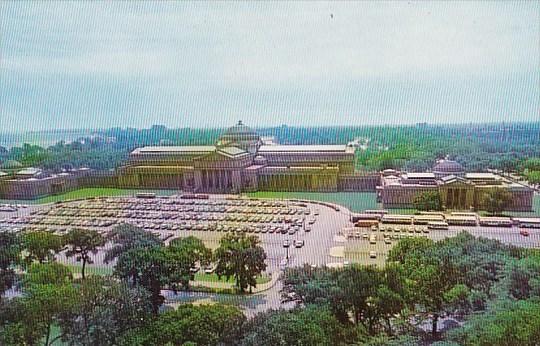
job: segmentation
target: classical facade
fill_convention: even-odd
[[[381,186],[377,187],[378,198],[386,208],[409,208],[414,206],[414,198],[424,192],[439,192],[445,209],[462,210],[480,210],[485,209],[485,197],[488,191],[496,189],[505,189],[511,196],[507,209],[513,211],[531,211],[534,191],[530,187],[513,182],[493,173],[467,173],[459,163],[451,160],[439,160],[430,172],[422,173],[409,173],[390,170],[383,171],[381,175]]]
[[[118,170],[119,185],[123,187],[138,188],[172,188],[186,191],[201,192],[232,193],[261,190],[282,191],[326,191],[374,189],[380,177],[360,175],[354,172],[354,148],[344,145],[281,145],[261,140],[259,134],[241,122],[226,130],[213,146],[154,146],[137,148],[130,155],[129,162]]]

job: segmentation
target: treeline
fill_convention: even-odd
[[[357,138],[369,139],[367,150],[358,150],[356,165],[358,169],[370,171],[391,168],[403,169],[411,171],[424,171],[432,166],[435,160],[448,155],[462,164],[470,171],[483,171],[489,168],[512,171],[522,166],[526,159],[540,156],[540,123],[512,123],[508,124],[440,125],[341,127],[290,127],[286,126],[256,129],[261,136],[274,136],[281,144],[345,144]],[[88,167],[96,169],[113,169],[123,164],[127,160],[129,152],[138,147],[148,145],[213,145],[225,129],[192,129],[188,128],[170,129],[163,126],[154,126],[149,129],[118,128],[96,131],[94,135],[83,137],[69,143],[61,142],[46,148],[28,144],[8,149],[0,147],[0,170],[4,163],[13,160],[18,161],[26,166],[36,166],[54,170],[60,170],[67,167]],[[532,173],[531,177],[536,177],[539,173]]]
[[[182,303],[176,309],[164,308],[163,289],[178,290],[187,288],[193,276],[191,269],[198,262],[204,265],[211,256],[220,263],[216,269],[219,275],[235,277],[239,291],[255,285],[254,277],[263,270],[264,254],[253,237],[230,235],[213,255],[198,239],[191,237],[174,240],[167,246],[151,234],[130,226],[121,226],[107,239],[113,243],[106,252],[105,261],[117,261],[112,276],[83,275],[75,278],[70,268],[56,262],[57,253],[61,251],[88,263],[105,240],[97,233],[72,231],[64,238],[48,233],[25,233],[19,236],[5,232],[0,233],[0,281],[3,293],[15,283],[20,295],[0,300],[0,345],[51,345],[58,339],[70,345],[371,345],[537,345],[540,335],[540,252],[516,248],[465,233],[437,242],[424,238],[404,238],[391,250],[384,268],[354,265],[340,269],[303,267],[287,269],[283,276],[282,300],[294,300],[296,307],[290,310],[269,310],[248,320],[238,308],[219,304],[197,306]],[[23,271],[16,275],[16,267]]]
[[[241,326],[247,321],[238,308],[220,305],[203,307],[184,305],[173,311],[163,305],[165,301],[164,290],[177,291],[190,289],[190,281],[194,280],[194,268],[216,262],[215,272],[218,277],[234,278],[237,294],[257,286],[256,278],[266,269],[266,255],[255,236],[229,234],[220,239],[220,246],[212,253],[199,238],[191,237],[173,239],[167,246],[155,235],[130,225],[119,225],[106,237],[93,230],[74,229],[62,236],[43,231],[33,231],[16,234],[0,230],[0,345],[52,345],[59,340],[70,345],[181,345],[187,342],[199,345],[215,345],[222,342],[232,343],[238,340]],[[104,263],[114,263],[112,275],[89,275],[87,265],[92,264],[95,256],[100,251],[105,253]],[[60,252],[81,262],[80,275],[74,275],[72,268],[56,262]],[[3,293],[13,288],[16,293],[14,298],[2,298]],[[111,242],[110,246],[104,247],[107,242]]]
[[[537,345],[540,335],[540,254],[536,251],[513,248],[492,240],[476,238],[464,232],[455,237],[436,242],[423,238],[409,238],[402,240],[390,251],[386,265],[383,269],[365,266],[352,266],[342,269],[316,268],[306,267],[286,270],[284,282],[284,296],[298,302],[302,307],[291,314],[301,314],[304,309],[317,309],[330,315],[342,329],[329,328],[325,334],[332,345],[419,345],[423,344],[450,345]]]

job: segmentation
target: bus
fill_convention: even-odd
[[[448,230],[448,223],[439,221],[435,222],[429,222],[427,226],[429,230]]]
[[[365,210],[364,212],[365,214],[369,214],[382,215],[380,216],[388,214],[388,211],[386,210]]]
[[[388,214],[390,215],[384,215],[381,220],[382,223],[397,224],[407,224],[411,225],[413,222],[413,216],[409,215],[392,215]]]
[[[443,222],[444,220],[444,216],[439,214],[424,214],[420,215],[415,215],[414,218],[414,224],[417,225],[425,225],[429,223],[430,222]]]
[[[355,227],[360,227],[369,228],[372,226],[376,226],[380,223],[379,222],[378,220],[360,220],[356,222],[355,223]]]
[[[513,223],[513,222],[510,218],[502,217],[480,217],[479,222],[480,226],[493,227],[512,227]]]
[[[155,193],[145,192],[140,192],[136,194],[136,198],[143,198],[147,199],[156,198],[156,194]]]
[[[513,218],[519,228],[540,228],[540,218]]]
[[[358,221],[365,220],[376,220],[376,221],[380,220],[382,216],[379,214],[365,214],[367,213],[362,214],[358,214],[354,213],[355,214],[351,214],[351,220],[353,223]]]
[[[454,216],[458,216],[473,217],[478,218],[478,214],[474,212],[451,212],[451,215]]]
[[[446,217],[446,221],[449,225],[468,226],[477,226],[477,220],[476,216],[465,216],[451,215]]]

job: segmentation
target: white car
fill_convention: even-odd
[[[302,248],[305,244],[306,243],[302,240],[295,240],[294,242],[294,246],[297,248]]]

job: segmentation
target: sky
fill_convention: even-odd
[[[171,127],[218,127],[231,125],[242,119],[246,124],[256,127],[286,124],[302,126],[490,122],[540,120],[540,1],[474,1],[310,2],[43,2],[1,1],[0,9],[0,129],[4,131],[29,131],[49,129],[128,127],[141,128],[161,124]]]

